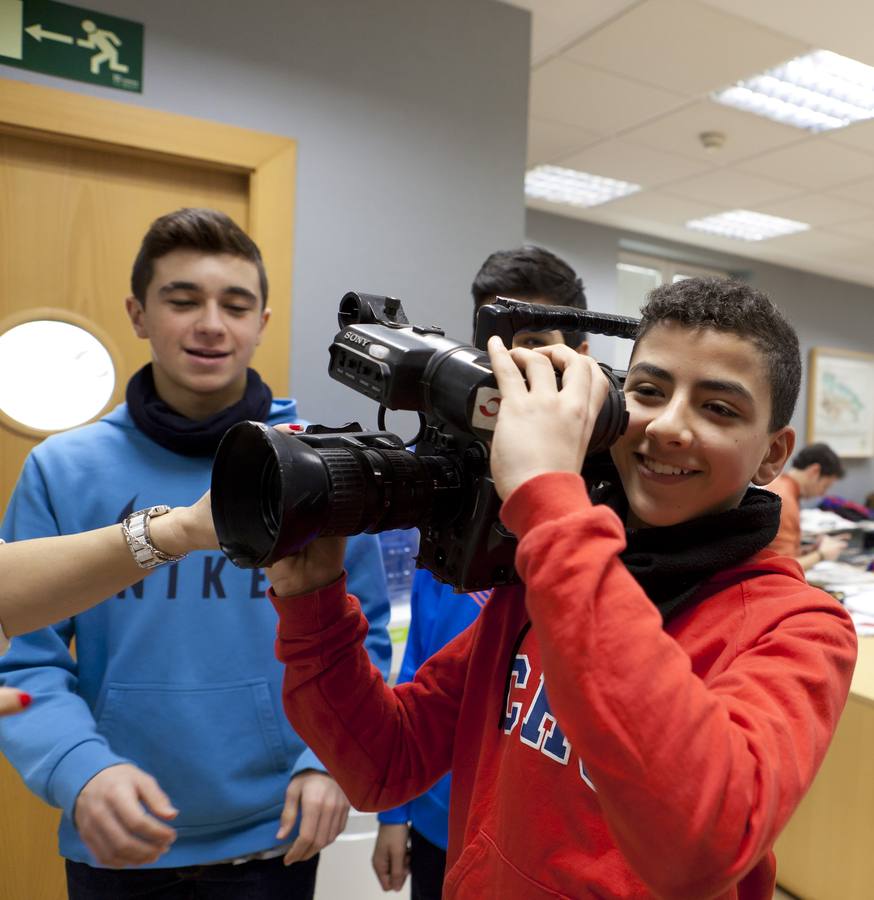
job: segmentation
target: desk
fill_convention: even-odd
[[[804,900],[870,900],[874,895],[874,640],[873,636],[859,639],[859,655],[849,698],[828,753],[814,783],[776,844],[778,884]]]

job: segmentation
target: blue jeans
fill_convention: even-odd
[[[69,900],[126,900],[130,898],[143,898],[149,900],[313,900],[318,856],[286,867],[281,856],[267,860],[257,860],[237,865],[223,864],[169,868],[139,869],[104,869],[66,860],[66,869]]]

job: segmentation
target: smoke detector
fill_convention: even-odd
[[[699,140],[704,149],[708,152],[714,152],[720,150],[724,145],[727,138],[725,133],[720,131],[705,131],[698,134]]]

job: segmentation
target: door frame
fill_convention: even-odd
[[[281,301],[272,305],[271,331],[282,335],[290,348],[295,188],[296,141],[290,138],[57,89],[0,78],[0,132],[96,149],[109,147],[113,153],[123,153],[232,171],[248,176],[249,224],[247,231],[260,248],[270,280],[271,294]],[[289,395],[289,352],[285,352],[274,366],[273,388],[280,395]],[[276,373],[283,379],[276,383]]]

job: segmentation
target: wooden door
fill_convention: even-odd
[[[70,320],[90,330],[109,347],[116,366],[115,390],[107,409],[122,399],[129,376],[148,360],[148,344],[134,336],[122,304],[129,291],[130,268],[144,232],[157,216],[183,206],[210,206],[226,212],[260,243],[271,282],[272,321],[254,362],[278,396],[287,392],[290,307],[291,225],[294,148],[292,141],[89,98],[0,80],[0,305],[0,331],[35,316]],[[0,755],[0,900],[60,900],[66,896],[62,861],[57,852],[56,832],[59,814],[32,796],[8,763]],[[0,415],[0,514],[5,506],[27,453],[44,435]]]

